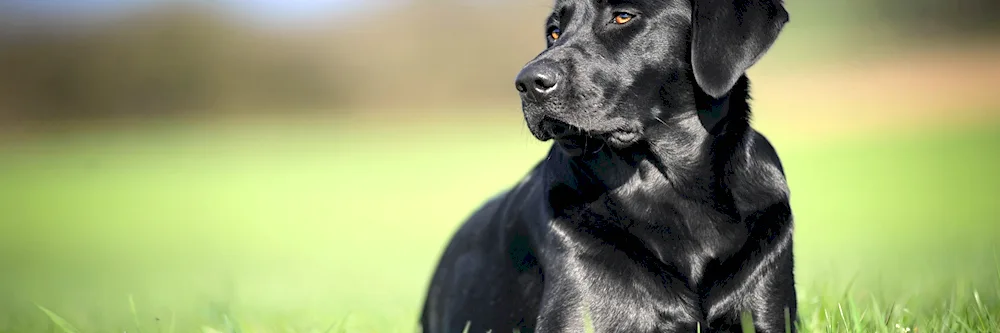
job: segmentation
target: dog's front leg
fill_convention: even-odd
[[[797,316],[796,293],[792,274],[792,258],[791,251],[786,251],[776,258],[774,269],[751,294],[749,307],[752,314],[757,332],[770,333],[796,333]]]
[[[571,283],[551,283],[547,281],[539,311],[536,332],[541,333],[571,333],[585,332],[585,311],[589,311],[584,300],[583,293]]]
[[[664,288],[664,279],[641,280],[625,271],[587,270],[580,265],[570,273],[558,275],[547,274],[537,321],[536,332],[547,333],[576,333],[588,331],[602,333],[695,332],[698,324],[695,294],[682,292],[673,288]],[[634,277],[629,279],[621,279],[622,275]]]

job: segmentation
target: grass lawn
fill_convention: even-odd
[[[542,156],[548,145],[535,142],[515,117],[492,122],[455,121],[430,124],[359,125],[338,123],[148,126],[127,130],[68,133],[0,142],[0,332],[64,332],[37,304],[52,311],[81,332],[201,332],[207,330],[254,332],[393,332],[412,332],[429,275],[451,231],[483,200],[515,182]],[[826,332],[1000,332],[1000,266],[995,259],[1000,238],[1000,123],[925,131],[889,132],[834,140],[769,134],[783,159],[791,187],[797,229],[795,244],[801,315],[805,330]]]

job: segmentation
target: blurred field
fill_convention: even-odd
[[[83,332],[209,332],[204,326],[227,332],[412,332],[428,279],[439,254],[458,224],[487,198],[515,183],[549,148],[527,133],[511,81],[518,69],[542,48],[541,25],[551,1],[472,2],[463,0],[340,2],[308,19],[259,22],[237,9],[245,2],[139,1],[121,10],[61,9],[73,0],[51,0],[48,15],[37,11],[40,2],[14,0],[0,6],[0,333],[65,331],[35,305],[47,307]],[[751,72],[755,126],[772,141],[785,163],[797,225],[795,245],[802,320],[809,332],[1000,332],[1000,137],[1000,29],[994,16],[1000,2],[988,0],[922,0],[786,1],[793,18],[776,45]]]
[[[134,294],[142,323],[150,326],[176,312],[178,331],[191,331],[204,324],[221,323],[223,312],[246,321],[245,326],[281,330],[284,324],[302,331],[321,328],[355,310],[358,324],[367,322],[382,331],[413,322],[435,259],[456,224],[486,198],[514,182],[543,155],[546,145],[530,139],[515,111],[506,116],[479,123],[474,116],[458,116],[416,126],[405,124],[315,122],[311,124],[266,122],[231,125],[171,124],[116,131],[78,132],[6,144],[0,150],[0,221],[0,259],[5,271],[0,281],[1,331],[43,331],[47,321],[31,302],[46,305],[86,331],[125,330],[132,326],[126,297]],[[996,306],[1000,290],[994,253],[1000,237],[995,189],[1000,187],[1000,121],[973,126],[944,126],[931,130],[891,132],[830,140],[806,137],[775,142],[788,171],[797,221],[796,251],[803,308],[827,290],[837,293],[854,277],[858,297],[874,294],[888,301],[911,299],[913,309],[936,306],[939,295],[951,295],[957,281],[976,287],[984,301]]]

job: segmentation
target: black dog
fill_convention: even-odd
[[[516,187],[489,201],[464,224],[446,249],[431,283],[421,320],[424,333],[457,333],[469,325],[470,332],[583,332],[587,314],[596,332],[712,332],[741,331],[741,315],[749,313],[758,332],[795,331],[796,295],[793,276],[792,217],[784,172],[772,145],[749,126],[748,82],[743,73],[769,49],[789,17],[779,0],[662,0],[628,1],[558,0],[547,25],[548,48],[525,66],[516,80],[527,125],[537,139],[556,141],[546,158]]]

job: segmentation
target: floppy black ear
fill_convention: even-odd
[[[788,20],[788,14],[780,0],[692,0],[693,7],[692,26],[692,64],[695,78],[699,86],[709,95],[716,98],[726,95],[736,82],[773,44],[782,28]]]

